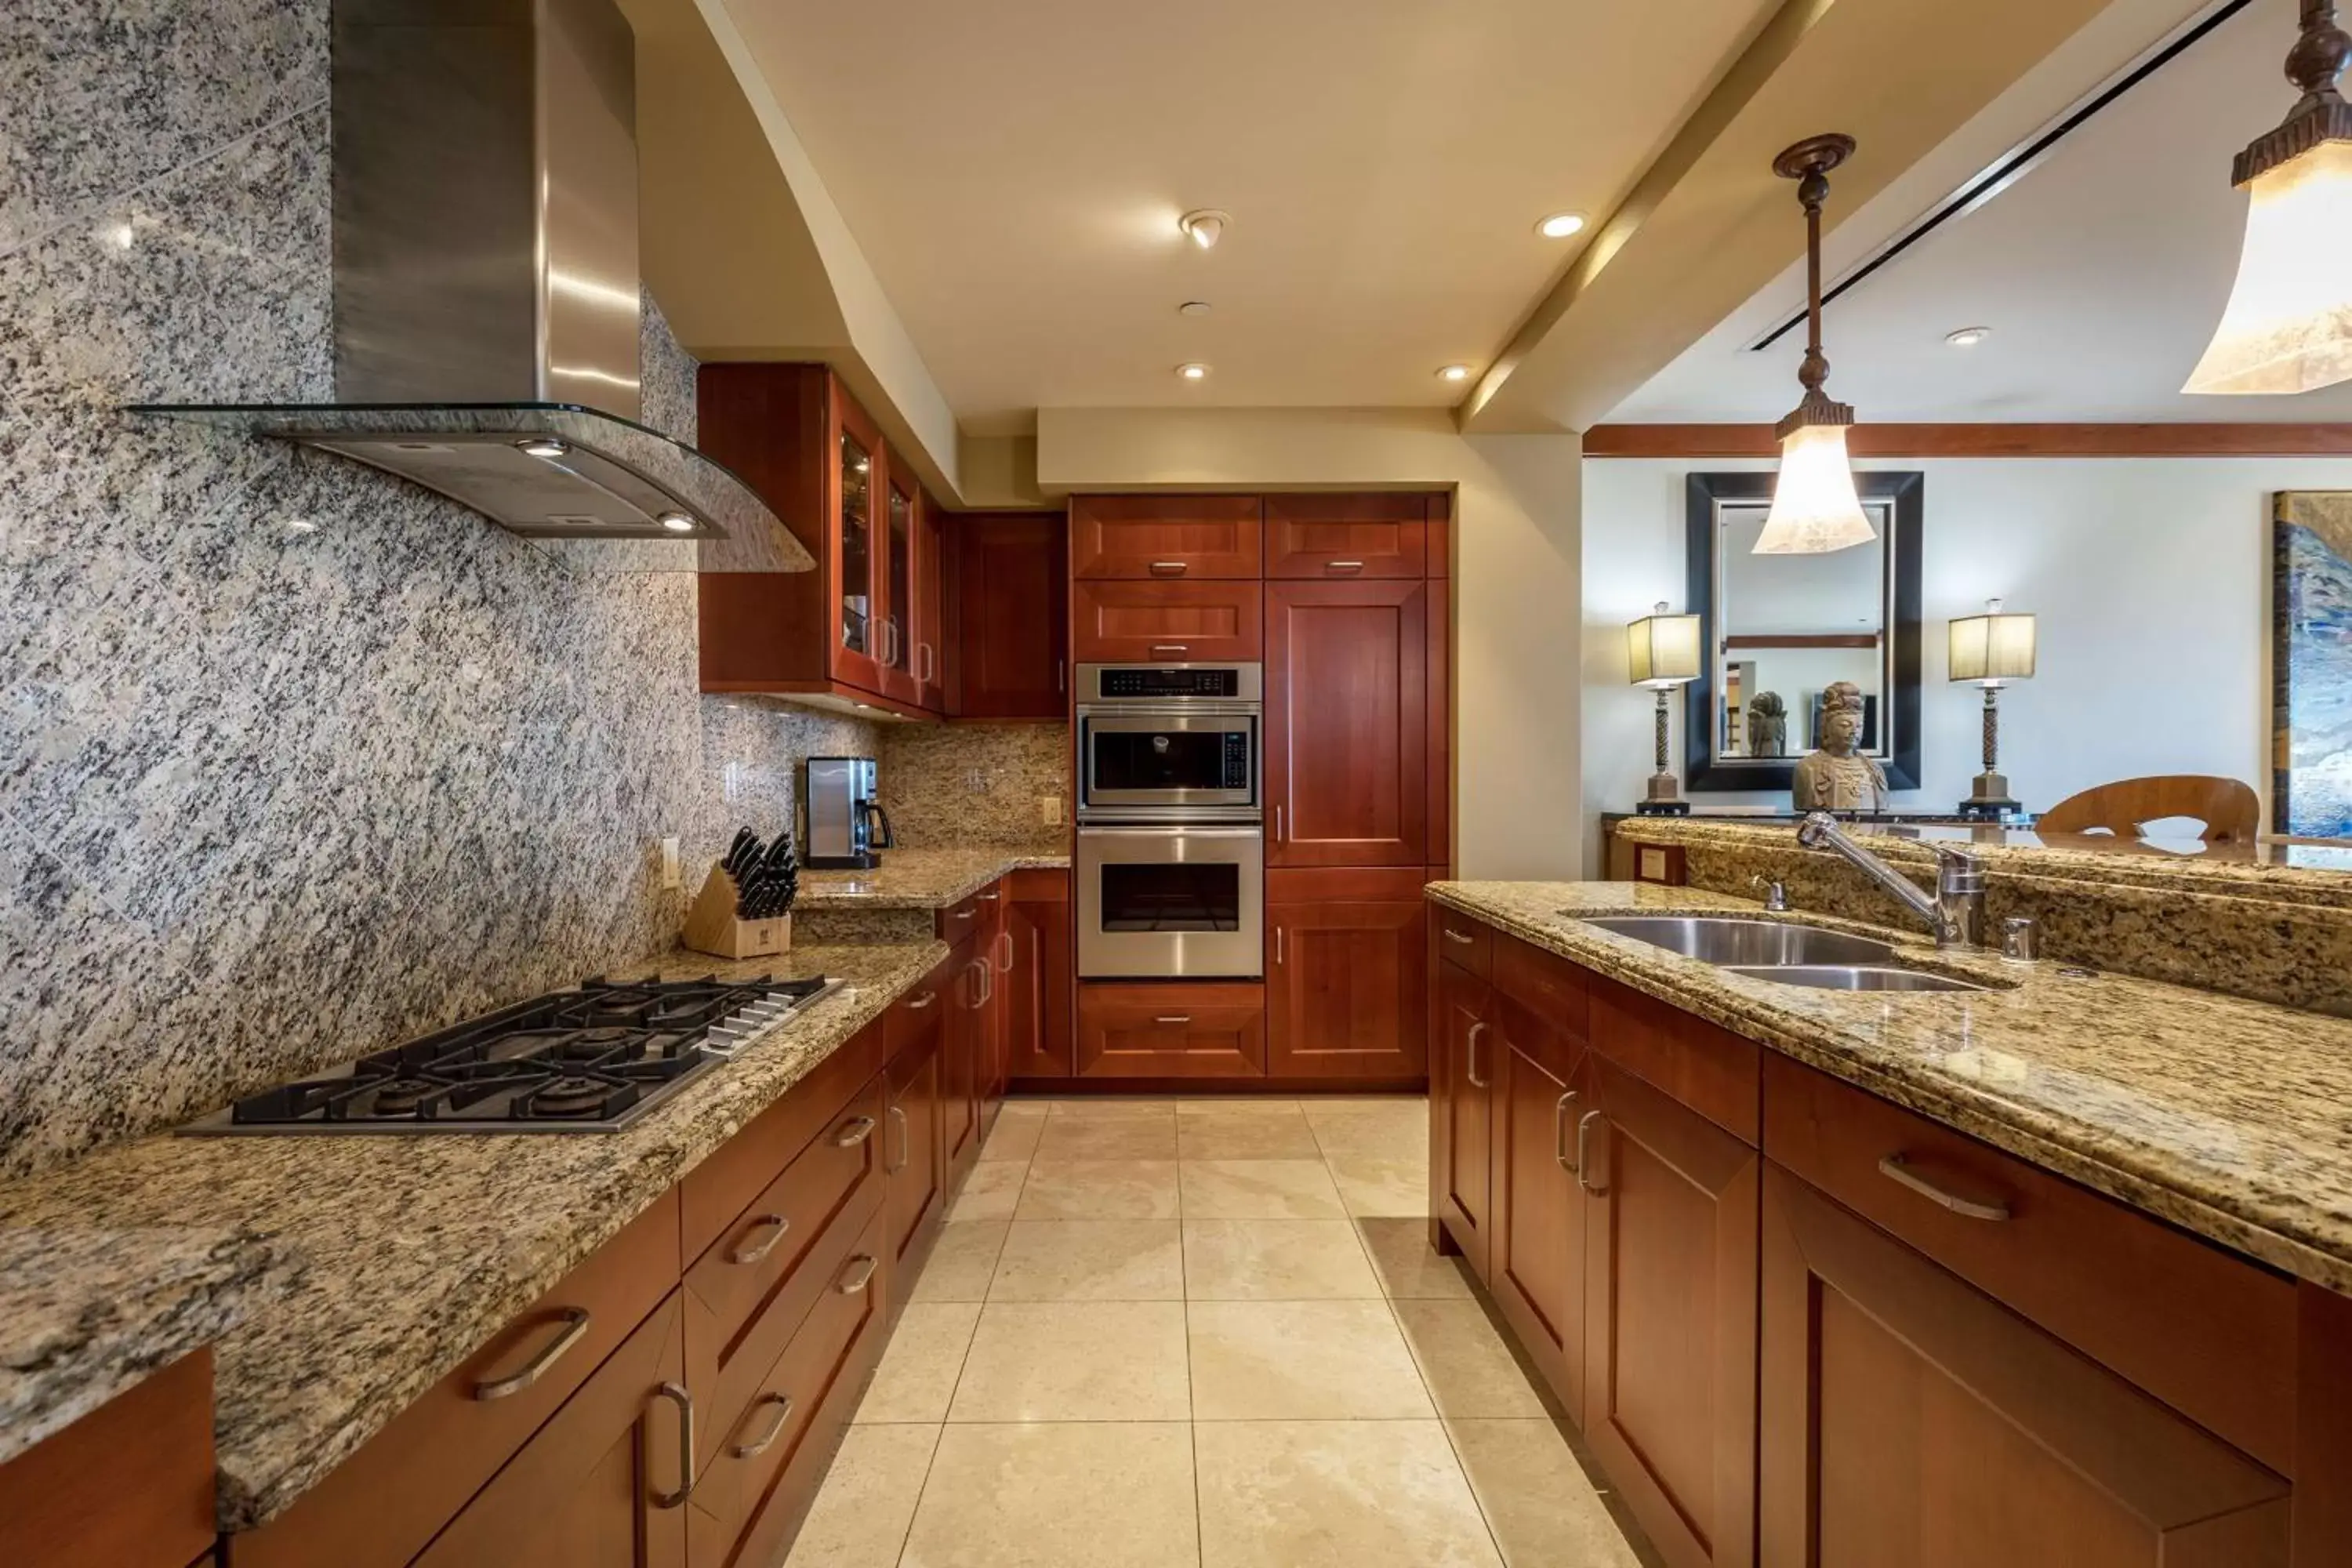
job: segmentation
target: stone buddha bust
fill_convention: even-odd
[[[1821,748],[1804,756],[1794,767],[1791,793],[1797,811],[1820,809],[1878,811],[1885,808],[1887,795],[1885,776],[1876,762],[1858,751],[1864,715],[1861,689],[1851,681],[1837,681],[1824,690]]]

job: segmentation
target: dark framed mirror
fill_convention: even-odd
[[[1834,680],[1852,680],[1864,694],[1864,751],[1879,762],[1891,790],[1917,788],[1920,774],[1921,590],[1924,531],[1924,475],[1917,471],[1857,472],[1857,492],[1878,536],[1870,543],[1824,554],[1756,555],[1752,549],[1768,513],[1776,476],[1769,472],[1692,473],[1686,482],[1687,609],[1700,616],[1701,675],[1686,688],[1685,787],[1691,792],[1788,790],[1796,762],[1818,745],[1822,691]]]

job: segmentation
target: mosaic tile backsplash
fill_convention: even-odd
[[[326,400],[331,396],[327,0],[153,0],[133,6],[16,0],[0,10],[0,1174],[21,1173],[488,1005],[641,958],[674,932],[683,896],[658,889],[658,839],[681,838],[690,883],[738,821],[773,830],[790,822],[799,755],[880,752],[873,726],[761,700],[698,694],[694,581],[687,572],[598,573],[400,481],[335,458],[118,416],[126,401]],[[694,367],[646,310],[646,420],[692,439]]]

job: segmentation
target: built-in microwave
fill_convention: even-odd
[[[1261,815],[1262,668],[1255,664],[1161,666],[1081,665],[1078,670],[1076,728],[1078,822],[1259,822]]]

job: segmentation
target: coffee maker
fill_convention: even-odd
[[[805,763],[802,797],[804,814],[802,864],[814,869],[866,869],[880,865],[879,850],[896,847],[888,817],[878,801],[877,767],[875,759],[859,757],[810,758]]]

